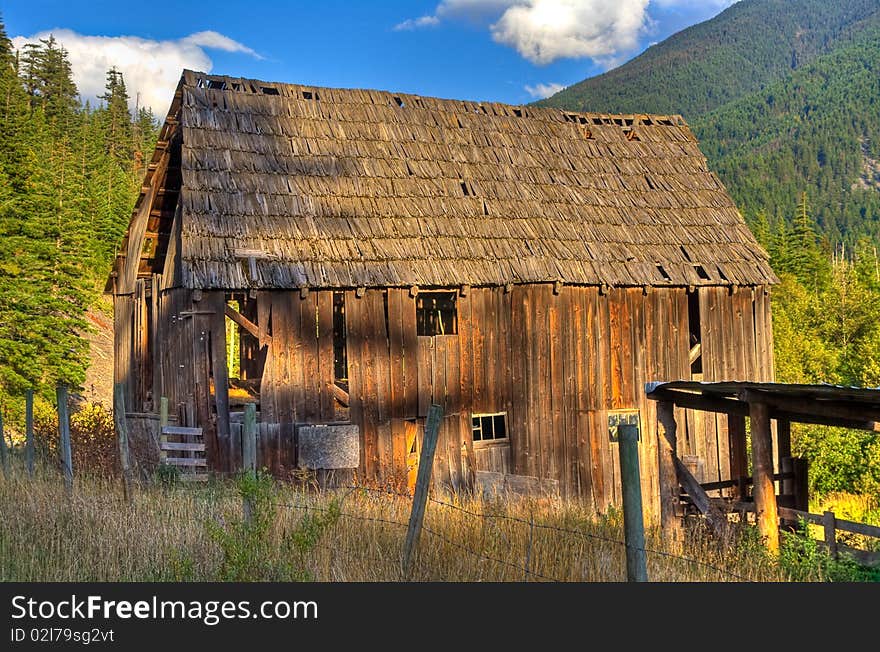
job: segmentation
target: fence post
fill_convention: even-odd
[[[248,403],[245,407],[244,415],[242,443],[243,471],[254,476],[256,473],[256,433],[257,429],[256,414],[256,405],[253,403]],[[243,514],[246,522],[250,522],[253,514],[253,506],[247,496],[243,496]]]
[[[835,514],[831,511],[825,511],[823,515],[822,521],[824,529],[824,538],[830,556],[834,559],[838,559],[838,549],[836,537],[836,519]]]
[[[124,384],[118,383],[114,385],[114,416],[116,425],[118,446],[123,480],[123,491],[125,502],[131,502],[131,479],[130,456],[124,397],[125,389]]]
[[[639,430],[637,426],[628,424],[620,424],[618,429],[619,453],[623,499],[627,578],[628,582],[647,582],[645,541],[639,463],[638,440]]]
[[[26,433],[26,439],[25,458],[27,471],[29,476],[33,477],[35,470],[35,456],[34,423],[33,411],[34,403],[34,393],[33,389],[27,389],[25,396],[25,411]]]
[[[165,444],[167,444],[168,436],[164,433],[164,429],[168,424],[168,401],[167,397],[160,397],[159,432],[159,461],[160,465],[164,465],[167,458],[167,452],[165,449]]]
[[[404,578],[409,576],[412,555],[419,538],[424,518],[425,511],[440,423],[443,413],[443,408],[436,404],[432,404],[428,412],[424,436],[421,451],[412,508],[403,552],[402,567]]]
[[[57,407],[59,426],[59,438],[62,467],[66,489],[70,494],[73,489],[73,472],[68,401],[68,388],[64,385],[58,385],[56,389]]]
[[[3,413],[1,408],[0,410],[0,465],[2,465],[4,477],[8,477],[10,472],[9,461],[9,453],[7,446],[3,424]]]

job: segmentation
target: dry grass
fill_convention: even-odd
[[[18,472],[12,479],[0,479],[0,581],[195,581],[223,579],[224,551],[205,526],[212,521],[231,531],[241,519],[241,501],[234,482],[216,482],[199,488],[147,486],[138,488],[132,506],[121,501],[119,485],[100,478],[78,478],[73,497],[66,496],[60,477],[44,472],[31,481]],[[429,502],[424,530],[410,579],[417,581],[625,581],[625,553],[620,514],[595,515],[578,504],[557,501],[449,499],[438,496],[445,504]],[[271,568],[295,567],[298,577],[323,581],[401,581],[400,558],[410,506],[408,499],[367,489],[318,492],[285,484],[272,489],[269,530],[266,534],[267,573],[246,579],[280,579]],[[681,554],[697,562],[666,554],[657,538],[649,533],[648,573],[651,581],[777,581],[789,579],[779,565],[769,560],[750,536],[721,546],[693,529]],[[337,515],[318,525],[305,515],[327,515],[338,511]]]

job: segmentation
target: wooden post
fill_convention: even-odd
[[[118,449],[123,482],[123,494],[126,502],[131,502],[132,498],[131,491],[131,480],[130,457],[125,405],[125,385],[117,382],[114,386],[114,416],[117,434]]]
[[[412,555],[419,538],[423,523],[434,458],[443,410],[441,406],[433,404],[428,411],[420,458],[411,514],[403,552],[402,567],[405,578],[409,576]]]
[[[661,526],[664,542],[669,548],[676,548],[683,540],[683,524],[678,514],[680,489],[674,461],[677,454],[677,426],[674,415],[674,403],[662,401],[657,406],[658,421],[665,433],[661,436],[658,430],[658,461],[659,471]]]
[[[243,472],[255,476],[256,472],[256,434],[257,430],[256,415],[256,406],[252,403],[248,403],[245,407],[243,429],[242,453],[243,461]],[[249,523],[253,517],[254,507],[246,496],[243,499],[243,514],[245,522]]]
[[[167,397],[161,396],[159,406],[160,410],[159,429],[159,439],[160,443],[159,458],[160,464],[165,464],[167,457],[167,452],[165,449],[165,444],[167,444],[168,437],[164,430],[169,422],[169,414],[168,412],[169,406]]]
[[[835,514],[831,511],[825,511],[822,518],[822,521],[824,529],[824,538],[829,555],[834,559],[838,559],[838,549],[836,537],[836,519]]]
[[[3,424],[3,413],[1,408],[0,410],[0,464],[2,467],[4,476],[8,477],[10,472],[9,463],[9,453],[7,446]]]
[[[727,415],[730,479],[738,483],[731,490],[734,501],[741,501],[745,499],[748,493],[746,480],[748,476],[745,417],[736,415]]]
[[[804,458],[792,458],[792,466],[795,477],[793,493],[794,497],[793,508],[802,511],[809,511],[808,461]]]
[[[749,396],[752,446],[753,485],[756,519],[760,534],[764,538],[767,549],[773,554],[778,553],[779,545],[778,512],[773,477],[772,440],[768,405]]]
[[[256,435],[257,431],[256,412],[256,405],[253,403],[248,403],[245,407],[244,415],[242,447],[243,467],[245,471],[255,472],[257,467],[256,460]]]
[[[630,424],[621,424],[618,428],[619,454],[623,502],[627,576],[628,582],[647,582],[646,557],[638,446],[638,427]]]
[[[59,385],[56,390],[57,406],[59,425],[59,438],[61,462],[64,476],[65,486],[69,494],[73,489],[73,472],[68,403],[68,391],[67,387],[63,385]]]
[[[34,423],[33,411],[34,403],[34,393],[33,389],[27,389],[25,396],[25,409],[26,437],[25,458],[27,471],[29,476],[33,477],[35,470],[35,456]]]

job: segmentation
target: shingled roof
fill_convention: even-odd
[[[254,288],[490,285],[550,281],[594,285],[760,285],[777,282],[764,251],[755,240],[719,179],[709,170],[695,138],[680,116],[577,114],[556,109],[439,99],[371,90],[345,90],[247,80],[185,71],[166,127],[179,124],[181,185],[177,209],[179,229],[168,247],[178,249],[180,283],[189,288]]]

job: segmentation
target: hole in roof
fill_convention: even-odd
[[[720,265],[716,265],[716,268],[718,272],[721,279],[725,281],[729,282],[729,280],[725,273]]]
[[[318,95],[316,92],[308,91],[302,91],[302,95],[304,99],[309,100],[319,100]]]
[[[588,124],[588,121],[586,117],[582,116],[578,116],[578,120],[579,124],[584,125]]]
[[[456,116],[456,120],[459,128],[463,128],[463,126],[459,118],[457,117]]]
[[[709,275],[701,265],[693,265],[694,268],[698,275],[701,280],[711,280]]]
[[[465,181],[461,181],[460,183],[464,196],[469,196],[472,194],[471,193],[466,182]]]
[[[208,89],[222,90],[226,90],[226,82],[222,80],[208,80],[207,85]]]
[[[405,105],[405,103],[400,97],[396,96],[393,99],[397,106],[403,108]]]
[[[413,170],[412,169],[408,161],[406,162],[405,162],[408,175],[410,176],[414,176]]]
[[[483,214],[486,216],[490,215],[489,214],[489,210],[486,201],[483,201]]]
[[[661,264],[658,263],[656,266],[663,279],[667,281],[671,281],[671,277],[670,276]]]
[[[238,83],[233,83],[232,86],[233,90],[237,91],[241,91],[242,89],[242,85]]]
[[[645,175],[645,179],[647,183],[650,190],[656,190],[657,188],[648,175]]]
[[[624,131],[626,137],[628,141],[640,141],[640,137],[638,135],[634,130],[630,128],[626,128]]]
[[[592,118],[593,125],[601,125],[603,124],[603,120],[601,118],[596,117]]]
[[[629,118],[625,118],[624,121],[625,125],[630,126],[632,126],[634,122],[633,119]]]
[[[523,117],[523,112],[522,110],[518,108],[514,108],[513,111],[515,117]]]
[[[485,107],[481,104],[479,105],[478,105],[483,114],[488,114],[488,113]]]
[[[680,245],[680,249],[685,258],[688,262],[692,262],[692,260],[689,254],[684,245]]]
[[[277,88],[269,87],[261,87],[261,90],[263,94],[270,95],[278,95],[280,94],[278,89]]]

